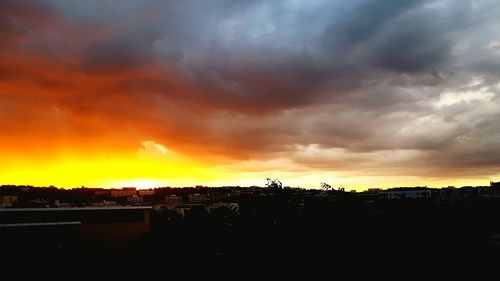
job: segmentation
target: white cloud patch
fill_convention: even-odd
[[[498,41],[493,41],[495,42],[490,42],[492,43],[488,44],[488,49],[493,50],[500,50],[500,42]]]
[[[433,104],[438,107],[448,106],[459,103],[466,102],[464,103],[477,101],[480,102],[489,102],[495,95],[490,86],[484,85],[485,80],[484,77],[474,77],[470,82],[463,86],[457,88],[453,90],[447,90],[442,92],[438,100]]]
[[[486,87],[481,89],[478,91],[474,91],[452,92],[443,92],[440,98],[435,105],[440,107],[445,106],[452,105],[457,103],[464,102],[478,101],[487,102],[491,100],[496,94],[487,90],[490,88]]]
[[[169,149],[168,149],[163,145],[151,140],[146,140],[141,143],[141,146],[139,150],[139,154],[141,155],[150,156],[154,156],[158,157],[159,156],[163,156],[167,155],[168,152],[169,154]]]

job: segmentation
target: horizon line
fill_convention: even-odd
[[[54,188],[66,190],[83,189],[95,189],[118,190],[130,189],[143,190],[152,190],[164,188],[180,189],[185,188],[236,188],[234,187],[243,188],[261,188],[265,189],[269,187],[264,186],[252,185],[248,186],[234,185],[210,186],[206,185],[182,186],[166,186],[144,187],[129,186],[113,187],[107,187],[85,186],[86,185],[71,187],[64,187],[52,185],[46,186],[39,186],[27,184],[1,184],[0,187],[21,187],[44,188]],[[434,189],[457,188],[474,187],[472,188],[491,187],[492,183],[500,183],[500,182],[489,181],[489,185],[470,185],[456,186],[452,185],[437,187],[433,187],[425,185],[405,186],[379,187],[363,187],[357,188],[359,191],[353,188],[347,188],[342,186],[336,187],[332,187],[333,192],[334,191],[344,190],[350,192],[363,192],[373,190],[385,190],[401,188],[417,188]],[[314,190],[325,190],[321,188],[296,187],[290,186],[283,186],[283,189],[291,189]]]

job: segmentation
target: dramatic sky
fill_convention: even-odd
[[[29,1],[0,0],[0,184],[19,184],[73,186],[119,186],[264,185],[266,177],[279,178],[285,185],[317,188],[323,182],[348,188],[405,186],[488,185],[490,180],[500,180],[500,2],[496,0],[469,1],[453,0],[444,1],[294,0],[218,0],[182,1],[146,0]]]

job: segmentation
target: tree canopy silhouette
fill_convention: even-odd
[[[333,190],[332,186],[331,185],[324,182],[322,182],[321,185],[321,189],[325,190],[326,191]]]
[[[281,181],[278,179],[274,179],[266,178],[267,181],[266,184],[267,187],[272,190],[279,190],[283,189],[283,185]]]

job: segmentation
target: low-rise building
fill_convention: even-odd
[[[104,254],[121,256],[131,253],[139,240],[150,232],[150,206],[141,206],[139,207],[83,207],[61,208],[8,208],[0,209],[0,238],[4,241],[10,241],[2,246],[2,251],[9,253],[19,252],[25,255],[46,253],[51,254],[59,253],[64,255],[93,256]]]
[[[113,197],[127,197],[138,194],[137,193],[137,190],[134,188],[125,188],[121,189],[112,189],[110,192],[110,196]]]
[[[143,203],[143,197],[141,196],[136,195],[132,195],[128,197],[127,198],[127,203],[134,205],[139,205]]]
[[[154,194],[154,190],[149,189],[147,190],[139,190],[137,191],[137,195],[142,196],[153,196]]]
[[[189,194],[188,197],[189,202],[193,204],[197,204],[204,203],[208,201],[208,196],[205,194],[196,193],[192,194]]]
[[[165,197],[166,204],[169,206],[175,206],[180,205],[182,204],[182,200],[180,196],[176,195],[170,195]]]
[[[0,195],[0,208],[10,207],[14,204],[18,202],[18,197],[14,195]]]
[[[429,199],[433,196],[431,190],[425,187],[416,187],[414,188],[394,188],[386,190],[379,192],[379,197],[382,198],[393,200],[410,199]]]
[[[490,182],[490,196],[496,198],[500,198],[500,182]]]

